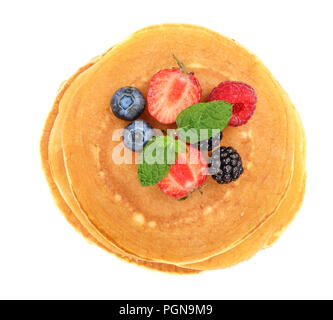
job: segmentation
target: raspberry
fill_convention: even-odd
[[[209,161],[209,172],[216,181],[220,184],[225,184],[237,180],[244,171],[241,158],[235,149],[231,147],[221,147],[213,151],[212,155]]]
[[[233,81],[226,81],[221,83],[216,87],[212,91],[209,96],[208,101],[218,100],[222,100],[227,102],[233,105],[233,114],[228,124],[232,126],[240,126],[246,124],[253,114],[255,110],[257,101],[257,96],[255,90],[249,85],[245,83]]]

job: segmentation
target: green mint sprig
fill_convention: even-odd
[[[176,132],[180,139],[176,140],[173,136],[159,136],[155,137],[146,144],[140,158],[138,170],[138,177],[139,181],[142,186],[153,186],[167,176],[171,166],[175,163],[178,153],[182,153],[187,152],[186,144],[183,141],[194,143],[212,137],[216,129],[222,131],[227,125],[232,115],[232,105],[224,101],[213,101],[211,102],[195,104],[184,110],[179,114],[176,120],[177,126]],[[205,130],[207,134],[201,135],[201,130]]]
[[[187,142],[194,143],[211,138],[217,130],[222,131],[227,125],[232,115],[232,105],[224,101],[219,100],[205,103],[199,103],[191,106],[183,110],[177,117],[176,122],[178,127],[177,132],[180,139]],[[201,136],[202,130],[205,131],[205,135]]]
[[[186,144],[181,141],[169,136],[158,136],[149,141],[144,148],[139,161],[138,173],[138,177],[139,181],[142,186],[151,186],[156,184],[165,177],[168,173],[172,164],[174,164],[178,153],[186,152]]]

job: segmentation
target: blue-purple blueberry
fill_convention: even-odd
[[[146,143],[150,140],[156,135],[154,130],[151,125],[147,122],[143,120],[139,119],[132,122],[127,126],[124,128],[123,135],[123,142],[126,147],[131,150],[137,152],[141,152]]]
[[[111,100],[111,108],[115,116],[123,120],[132,121],[138,118],[143,112],[146,104],[145,99],[143,95],[137,88],[127,86],[118,89],[114,94]]]

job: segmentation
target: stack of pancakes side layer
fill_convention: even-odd
[[[80,69],[62,85],[46,123],[41,142],[42,164],[55,201],[69,222],[90,241],[128,261],[166,272],[193,273],[205,270],[228,267],[252,257],[256,252],[273,244],[292,220],[299,208],[303,199],[305,186],[305,135],[299,116],[285,92],[258,58],[234,41],[202,27],[178,24],[163,24],[142,29]],[[257,108],[252,118],[246,125],[239,127],[226,127],[221,145],[234,147],[242,157],[245,172],[235,183],[220,185],[209,177],[203,195],[196,191],[187,201],[178,201],[162,193],[157,186],[143,187],[139,184],[136,164],[114,163],[113,152],[122,143],[112,138],[114,132],[125,127],[129,123],[115,117],[110,110],[110,101],[113,94],[118,88],[125,86],[135,86],[146,95],[150,79],[157,71],[174,66],[173,54],[183,61],[189,70],[194,72],[200,83],[203,91],[202,101],[206,101],[211,90],[222,81],[231,80],[246,82],[256,90],[258,97]],[[165,129],[173,126],[162,125],[152,118],[147,111],[141,116],[156,128]]]

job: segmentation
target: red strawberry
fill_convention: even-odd
[[[167,176],[158,183],[159,188],[166,194],[175,198],[182,198],[190,194],[194,190],[200,187],[204,182],[206,180],[208,169],[207,161],[199,150],[191,146],[187,146],[188,153],[182,153],[178,154],[175,164],[172,165],[169,172]]]
[[[178,115],[181,111],[190,106],[199,102],[201,98],[202,90],[197,79],[192,73],[188,73],[184,64],[177,60],[178,64],[181,68],[167,69],[161,70],[153,76],[150,82],[147,98],[147,104],[149,113],[160,122],[164,124],[170,124],[175,122]]]
[[[257,101],[257,96],[255,90],[249,85],[245,83],[233,81],[226,81],[221,83],[216,87],[212,91],[209,96],[208,101],[219,100],[223,100],[233,105],[233,114],[228,124],[232,126],[239,126],[243,125],[248,122],[255,110]]]

